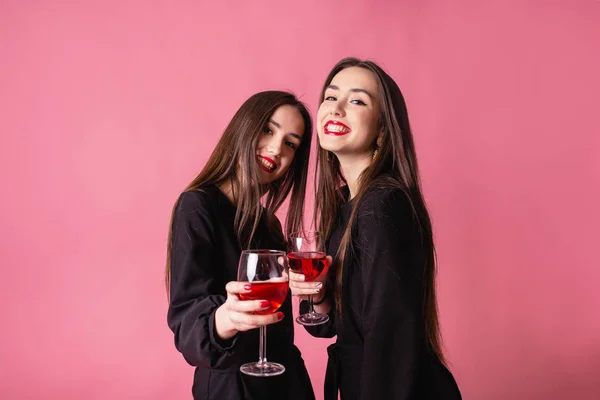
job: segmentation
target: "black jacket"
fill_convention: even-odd
[[[283,363],[287,370],[282,376],[263,378],[250,377],[238,371],[242,364],[258,360],[259,338],[258,329],[239,333],[229,341],[221,341],[215,333],[214,319],[215,311],[226,299],[225,284],[237,279],[237,269],[241,251],[233,227],[236,209],[217,187],[208,187],[201,191],[183,193],[177,202],[172,227],[172,241],[170,303],[167,318],[169,327],[174,333],[175,345],[189,364],[196,367],[192,392],[195,400],[214,399],[285,399],[314,400],[314,393],[305,366],[299,351],[294,344],[294,330],[290,295],[280,309],[286,315],[282,321],[267,327],[267,360]],[[279,224],[267,224],[266,213],[255,235],[251,248],[285,249]]]
[[[342,302],[341,315],[332,307],[329,324],[306,328],[312,335],[323,337],[337,336],[337,341],[327,349],[329,354],[325,387],[325,400],[335,400],[339,388],[342,400],[396,399],[454,400],[462,398],[453,377],[431,349],[426,339],[422,307],[424,252],[414,223],[408,197],[399,189],[370,189],[360,203],[352,234],[352,246],[346,256],[342,276]],[[343,205],[327,245],[328,254],[336,255],[344,231],[348,223],[353,201]],[[305,302],[301,302],[302,313],[307,307]]]

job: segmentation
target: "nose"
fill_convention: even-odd
[[[281,140],[275,137],[272,137],[270,141],[267,144],[267,150],[269,154],[275,157],[279,157],[281,153],[282,146],[283,144]]]
[[[343,117],[345,114],[345,113],[340,101],[335,101],[337,102],[333,102],[329,111],[329,115],[335,116],[339,116]]]

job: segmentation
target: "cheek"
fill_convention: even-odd
[[[282,166],[283,174],[285,174],[293,162],[293,161],[295,157],[295,152],[291,152],[291,154],[287,155],[286,156],[283,160],[282,158]]]
[[[374,130],[378,131],[380,126],[380,120],[378,116],[374,115],[372,115],[371,118],[370,123],[371,121],[371,126],[372,126]]]
[[[321,105],[317,113],[317,121],[318,121],[317,125],[317,129],[321,129],[322,128],[321,124],[325,118],[328,114],[327,109],[327,107],[323,105]]]
[[[323,132],[323,126],[326,119],[328,115],[328,113],[323,111],[320,109],[317,114],[315,122],[316,133],[317,132],[320,136]]]
[[[379,120],[375,117],[373,113],[369,112],[370,113],[366,113],[359,115],[357,115],[356,122],[363,126],[365,130],[366,130],[370,133],[372,133],[378,131],[379,124]]]
[[[264,147],[264,143],[263,140],[259,140],[256,145],[256,152],[258,153],[260,149],[262,149]]]

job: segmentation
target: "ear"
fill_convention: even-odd
[[[380,127],[379,134],[377,135],[382,136],[385,131],[385,125],[384,121],[385,119],[385,115],[382,113],[381,112],[379,119],[379,123]]]

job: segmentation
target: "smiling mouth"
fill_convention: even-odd
[[[324,127],[324,133],[328,135],[341,136],[351,132],[351,130],[348,126],[338,121],[329,120],[331,121],[327,121]]]
[[[269,158],[261,156],[257,156],[257,160],[260,167],[264,170],[269,173],[271,173],[277,168],[277,164],[272,160]]]

